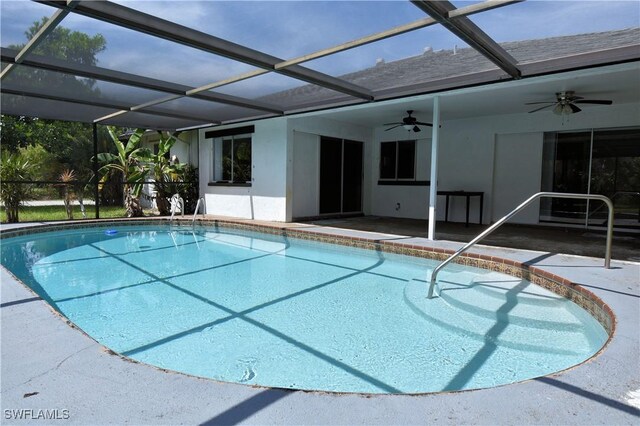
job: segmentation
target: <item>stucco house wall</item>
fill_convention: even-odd
[[[244,123],[240,126],[255,125],[255,131],[252,136],[252,175],[251,186],[221,185],[213,185],[213,166],[214,162],[213,139],[205,139],[205,133],[211,128],[199,130],[199,175],[200,194],[206,199],[206,213],[238,218],[277,221],[285,221],[287,217],[287,200],[286,196],[287,178],[287,123],[286,118],[276,118],[252,123]],[[215,130],[221,130],[235,126],[215,127]]]
[[[319,142],[321,135],[364,142],[363,213],[382,216],[427,219],[429,186],[378,186],[380,142],[417,138],[416,180],[430,180],[431,135],[428,127],[416,135],[400,129],[388,132],[382,127],[373,128],[315,116],[301,116],[256,121],[252,142],[252,187],[209,186],[212,176],[212,141],[204,139],[205,129],[199,131],[200,190],[207,200],[207,213],[235,217],[289,222],[295,218],[319,215]],[[501,115],[448,120],[446,108],[442,113],[442,126],[440,130],[438,190],[484,191],[484,223],[497,220],[533,193],[541,190],[543,132],[614,128],[638,126],[640,104],[624,104],[597,108],[585,108],[581,113],[562,117],[550,113]],[[451,197],[449,220],[459,222],[465,221],[465,198]],[[515,223],[537,224],[539,207],[535,204],[514,218]],[[478,199],[472,197],[470,221],[477,221],[479,204]],[[437,220],[444,220],[444,197],[438,197]]]

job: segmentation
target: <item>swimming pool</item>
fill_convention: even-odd
[[[107,236],[104,228],[80,229],[2,239],[2,264],[94,339],[116,352],[148,364],[218,380],[286,388],[369,393],[416,393],[491,387],[552,373],[579,363],[596,353],[609,337],[601,325],[581,307],[529,282],[500,273],[455,264],[441,272],[442,297],[426,301],[426,278],[435,261],[226,228],[211,228],[194,232],[158,226],[126,226]]]

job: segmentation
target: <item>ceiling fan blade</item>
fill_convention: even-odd
[[[398,127],[400,127],[404,124],[398,124],[385,130],[386,131],[388,131],[394,129]]]
[[[530,102],[524,104],[526,105],[545,104],[554,104],[558,101],[545,101],[543,102]]]
[[[383,126],[398,125],[402,125],[405,123],[394,122],[392,123],[387,123],[383,124]]]
[[[415,123],[415,124],[420,125],[426,126],[433,127],[432,123],[418,122],[420,121],[416,122]]]
[[[581,109],[572,103],[570,103],[567,105],[571,108],[572,112],[573,113],[577,113],[581,111]]]
[[[610,105],[614,102],[611,100],[577,100],[573,103],[591,104]]]
[[[414,131],[412,132],[416,132],[416,133],[421,131],[421,130],[418,126],[414,126],[412,130]]]
[[[539,108],[537,108],[533,110],[529,111],[529,113],[533,113],[550,107],[554,105],[555,104],[550,104]]]

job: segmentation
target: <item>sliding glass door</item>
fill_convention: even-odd
[[[612,199],[615,207],[615,227],[640,228],[640,129],[618,129],[577,132],[554,132],[545,134],[543,157],[542,190],[556,192],[602,194]],[[561,199],[544,199],[541,203],[540,218],[541,222],[551,222],[599,225],[606,224],[607,210],[603,203],[596,201]]]
[[[325,137],[321,137],[320,152],[320,187],[319,214],[358,213],[362,211],[363,150],[362,142]]]
[[[594,132],[591,168],[590,192],[594,194],[602,194],[612,199],[615,209],[615,220],[614,225],[621,227],[640,227],[640,129],[622,131],[616,130]],[[589,224],[602,224],[606,222],[607,209],[592,201],[589,205]]]

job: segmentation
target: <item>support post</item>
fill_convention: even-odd
[[[98,144],[97,123],[94,122],[92,125],[93,143],[93,162],[92,162],[94,178],[95,179],[94,186],[95,210],[95,218],[99,220],[99,187],[98,164]]]
[[[428,225],[428,240],[435,240],[436,212],[438,168],[438,149],[439,139],[440,113],[439,96],[435,96],[433,99],[433,109],[431,151],[431,163],[430,186],[429,206]]]

